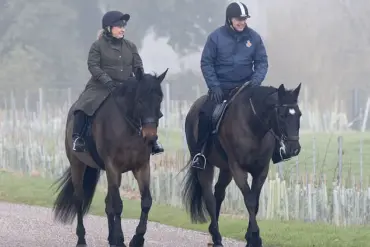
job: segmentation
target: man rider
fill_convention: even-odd
[[[266,76],[268,69],[268,58],[264,44],[260,35],[254,30],[247,25],[247,19],[250,18],[246,5],[240,2],[231,2],[226,9],[226,19],[225,24],[212,32],[208,37],[201,56],[201,69],[208,88],[208,97],[201,110],[199,116],[197,152],[193,159],[192,166],[201,169],[205,169],[205,158],[202,150],[208,138],[211,128],[211,117],[216,105],[227,99],[227,97],[231,91],[249,81],[249,86],[260,86]]]
[[[91,46],[89,53],[87,62],[91,77],[83,93],[74,108],[79,109],[74,112],[75,117],[72,138],[73,145],[72,149],[76,152],[84,152],[86,149],[84,135],[87,127],[88,117],[93,115],[105,99],[115,88],[118,83],[122,83],[135,73],[136,76],[144,73],[142,60],[138,52],[135,44],[124,38],[125,28],[130,18],[130,14],[124,14],[119,11],[109,11],[102,17],[102,25],[103,31],[95,42]],[[164,151],[163,147],[156,140],[153,144],[152,154],[157,154]],[[139,69],[142,73],[137,73]]]

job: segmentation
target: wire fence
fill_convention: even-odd
[[[268,219],[300,220],[314,222],[318,221],[338,225],[365,224],[370,223],[369,213],[370,201],[370,187],[369,183],[370,173],[370,134],[366,132],[358,132],[344,131],[340,133],[326,133],[322,132],[308,133],[310,121],[306,120],[306,128],[302,134],[302,150],[300,155],[295,159],[271,167],[270,175],[263,188],[260,200],[259,218]],[[10,94],[3,98],[3,104],[0,111],[0,170],[18,172],[35,176],[57,178],[68,165],[64,149],[64,139],[65,117],[74,97],[71,90],[66,90],[64,94],[59,90],[53,92],[59,96],[51,97],[52,93],[41,89],[37,92],[38,98],[29,93],[23,97],[23,105],[20,95]],[[166,100],[163,106],[165,115],[160,125],[160,137],[166,149],[166,153],[157,157],[153,157],[151,162],[152,176],[151,188],[155,202],[182,208],[180,193],[181,182],[184,174],[180,172],[188,158],[187,148],[184,142],[183,125],[184,118],[190,104],[185,102]],[[233,181],[227,189],[227,196],[222,208],[222,212],[243,217],[248,215],[240,192]],[[131,173],[123,174],[122,189],[133,197],[139,197],[137,184]],[[332,126],[346,126],[345,117],[338,113],[340,117],[344,122]],[[106,182],[104,175],[99,185],[106,188]],[[302,104],[304,113],[313,107]],[[320,114],[312,112],[313,117]],[[215,180],[218,175],[216,171]]]

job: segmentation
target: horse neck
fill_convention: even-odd
[[[235,97],[233,104],[234,104],[235,112],[236,116],[235,117],[237,122],[245,126],[239,126],[242,128],[248,128],[254,136],[260,137],[264,136],[268,130],[261,128],[261,121],[266,123],[265,118],[262,114],[264,111],[263,106],[262,108],[259,101],[248,92],[243,92]]]
[[[130,98],[134,99],[135,95],[134,94],[129,97],[125,96],[116,96],[112,95],[111,101],[113,105],[109,107],[111,107],[112,113],[110,114],[115,114],[113,118],[118,120],[119,122],[119,126],[121,126],[124,128],[124,132],[127,132],[127,134],[134,135],[138,132],[135,127],[135,122],[132,117],[134,113],[133,107],[134,103],[131,102]]]

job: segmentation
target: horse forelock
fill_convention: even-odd
[[[163,92],[161,86],[161,85],[157,80],[157,76],[154,72],[153,74],[145,74],[144,77],[142,84],[140,84],[140,88],[138,93],[142,93],[145,95],[140,95],[145,97],[148,94],[156,94],[161,97],[163,97]]]

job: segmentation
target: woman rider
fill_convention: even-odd
[[[74,111],[75,117],[72,137],[73,141],[73,150],[76,152],[84,152],[86,149],[84,137],[88,121],[88,117],[92,117],[101,104],[115,87],[117,83],[123,82],[135,73],[136,77],[143,74],[143,64],[135,44],[124,38],[125,28],[130,18],[130,14],[124,14],[119,11],[109,11],[102,17],[102,26],[103,30],[96,41],[91,46],[88,57],[88,68],[91,74],[91,78],[87,84],[85,90],[81,95],[74,107]],[[152,154],[157,154],[164,151],[162,147],[158,142],[154,142]]]

